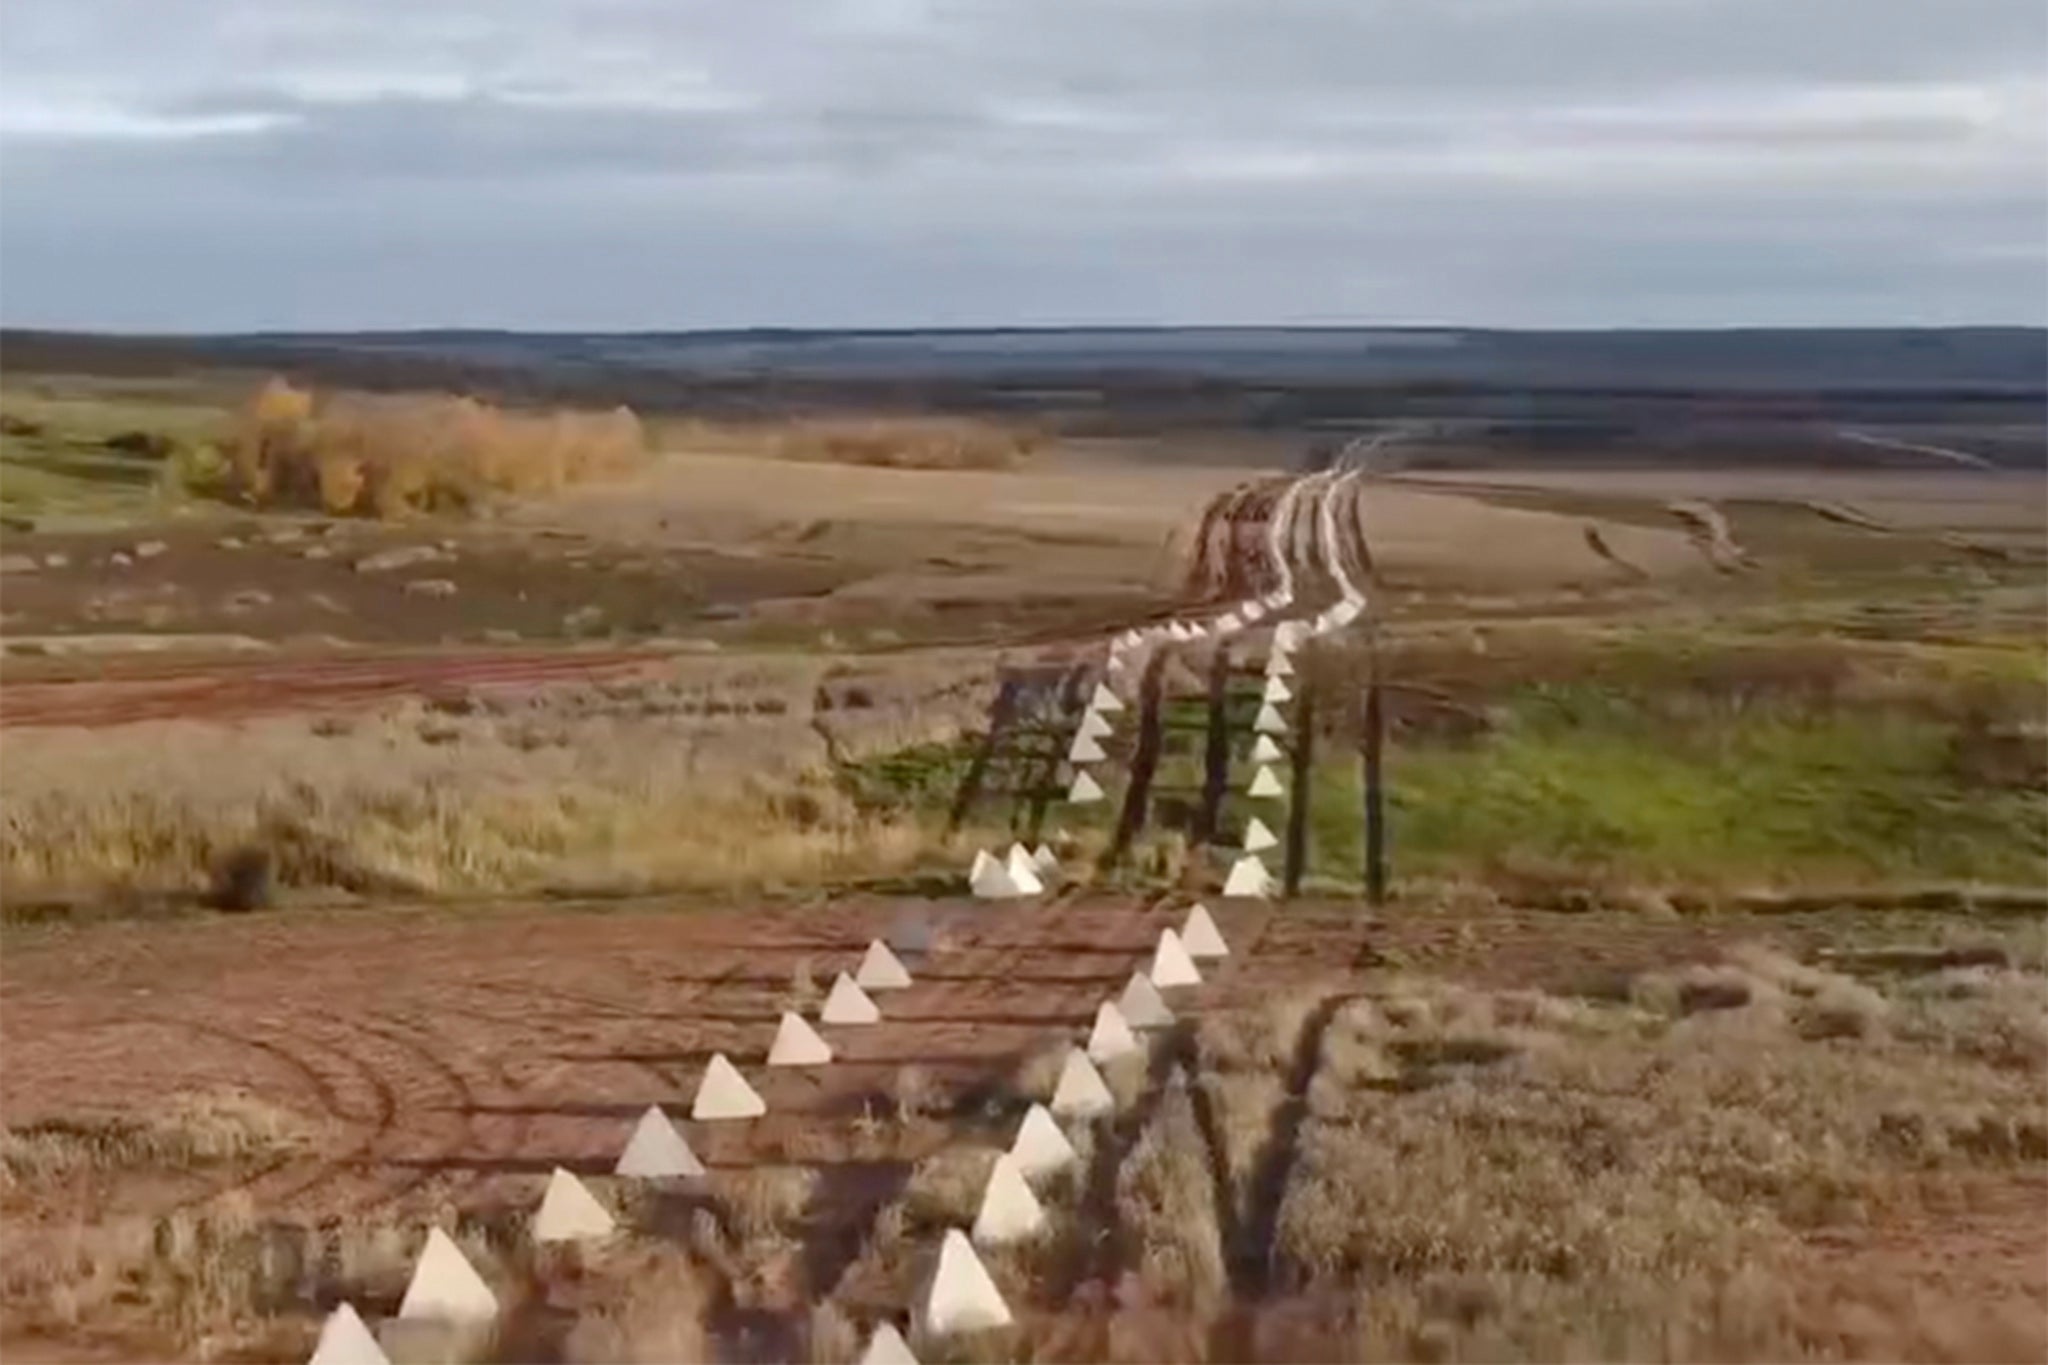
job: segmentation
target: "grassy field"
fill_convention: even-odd
[[[1735,634],[1707,637],[1651,630],[1631,639],[1495,635],[1494,656],[1476,669],[1422,656],[1409,676],[1437,706],[1409,703],[1389,760],[1390,817],[1401,868],[1414,874],[1565,881],[1622,887],[1858,886],[1919,879],[2035,884],[2048,874],[2048,796],[2044,796],[2038,700],[2044,681],[2039,646],[1983,643],[1931,648],[1795,642]],[[1318,870],[1351,881],[1359,875],[1360,772],[1355,762],[1322,766],[1313,810]],[[1386,666],[1397,683],[1405,674],[1398,649]]]
[[[1098,876],[1125,779],[1104,764],[1112,801],[1050,813],[1066,886],[1026,908],[968,903],[960,876],[973,850],[1009,842],[1013,794],[994,791],[955,837],[944,830],[1003,666],[1091,659],[1108,629],[1172,611],[1189,521],[1213,497],[1274,471],[1226,446],[1181,466],[1155,445],[889,419],[654,430],[654,454],[619,477],[442,515],[320,517],[191,498],[183,460],[225,439],[230,396],[205,387],[11,382],[0,393],[7,719],[0,855],[9,1050],[0,1158],[0,1324],[10,1357],[303,1359],[322,1309],[344,1297],[388,1314],[427,1224],[449,1227],[507,1300],[493,1336],[411,1341],[396,1357],[489,1360],[855,1359],[873,1323],[903,1313],[943,1228],[971,1222],[993,1158],[1095,1010],[1197,883],[1210,895],[1233,848],[1188,865],[1206,716],[1200,646],[1166,670],[1168,748],[1133,856]],[[922,1360],[2039,1359],[2048,1348],[2039,1230],[2048,1204],[2048,939],[2020,905],[2048,879],[2048,602],[2024,476],[1488,474],[1486,485],[1379,484],[1367,500],[1389,731],[1392,902],[1360,906],[1359,631],[1303,653],[1300,682],[1318,695],[1305,904],[1217,903],[1238,947],[1141,1055],[1109,1066],[1115,1114],[1073,1127],[1079,1166],[1045,1186],[1046,1233],[988,1258],[1020,1327],[975,1341],[914,1341]],[[839,959],[908,914],[933,930],[932,972],[827,1074],[788,1077],[769,1122],[719,1146],[706,1182],[649,1192],[606,1177],[620,1126],[655,1096],[681,1108],[708,1047],[752,1048],[762,1020],[816,1004]],[[535,1249],[527,1185],[558,1160],[588,1174],[624,1230],[601,1250]],[[1226,838],[1286,808],[1244,797],[1261,647],[1240,654]]]
[[[11,906],[100,894],[175,905],[204,893],[241,854],[263,858],[280,887],[413,897],[544,891],[617,893],[655,888],[757,890],[910,872],[939,853],[937,822],[850,796],[838,777],[873,756],[952,737],[978,718],[989,686],[985,663],[970,658],[853,664],[773,656],[757,660],[679,660],[665,680],[562,685],[530,693],[437,705],[408,701],[364,712],[237,722],[233,763],[214,761],[225,727],[205,721],[163,721],[104,730],[32,729],[8,737],[8,803],[0,875]]]
[[[218,396],[182,383],[122,384],[81,380],[54,381],[11,380],[0,388],[0,412],[7,419],[0,431],[0,510],[16,516],[86,517],[140,522],[159,517],[188,499],[183,476],[188,464],[171,451],[187,452],[224,440],[229,429],[228,411]],[[160,443],[154,449],[132,442],[136,436]]]

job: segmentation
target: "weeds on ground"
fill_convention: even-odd
[[[1325,1034],[1295,1168],[1277,1217],[1279,1267],[1295,1286],[1356,1285],[1358,1350],[1366,1356],[1577,1355],[1612,1357],[1785,1354],[1797,1347],[1790,1307],[1769,1269],[1800,1230],[1861,1222],[1933,1197],[1946,1180],[2048,1163],[2048,1108],[2025,1064],[2029,1044],[1974,1059],[1954,1039],[2036,1037],[2048,1021],[2042,981],[1973,984],[1957,994],[1930,982],[1890,989],[1755,949],[1718,965],[1641,977],[1627,1000],[1586,1001],[1398,979],[1337,1013]]]
[[[1031,428],[981,419],[903,416],[899,417],[798,418],[774,423],[749,424],[670,421],[660,425],[659,439],[663,449],[756,454],[787,460],[923,470],[1002,470],[1020,465],[1047,442],[1045,434]]]
[[[224,726],[202,722],[154,722],[107,731],[29,730],[8,739],[8,804],[0,819],[0,881],[13,901],[121,890],[199,894],[253,849],[268,861],[269,884],[392,895],[778,886],[901,873],[939,855],[943,829],[916,812],[864,809],[841,791],[837,771],[905,741],[958,732],[985,701],[927,662],[865,669],[876,704],[856,712],[812,710],[824,662],[793,659],[771,667],[690,661],[670,679],[386,707],[342,728],[290,717],[238,723],[224,749]]]
[[[52,1118],[0,1129],[0,1170],[8,1185],[44,1185],[89,1172],[118,1172],[152,1168],[176,1171],[285,1157],[310,1148],[322,1136],[318,1127],[296,1114],[234,1091],[215,1094],[175,1094],[143,1116],[105,1115]]]
[[[1186,1076],[1177,1070],[1169,1079],[1155,1111],[1117,1173],[1116,1194],[1118,1220],[1130,1246],[1129,1258],[1151,1302],[1177,1306],[1202,1319],[1217,1312],[1228,1290],[1222,1235],[1204,1143]]]

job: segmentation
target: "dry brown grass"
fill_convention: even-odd
[[[663,423],[658,436],[663,447],[681,450],[741,451],[789,460],[886,468],[932,470],[999,470],[1017,467],[1048,442],[1045,433],[1032,428],[985,419],[930,416],[802,417],[762,425],[697,421]]]
[[[674,1362],[702,1362],[715,1358],[707,1322],[717,1288],[704,1266],[686,1253],[669,1249],[640,1258],[631,1275],[618,1278],[623,1291],[582,1311],[565,1337],[563,1359],[589,1365],[670,1365]]]
[[[0,1173],[7,1183],[45,1184],[88,1172],[120,1172],[152,1167],[175,1171],[283,1157],[306,1150],[323,1136],[319,1128],[302,1117],[236,1091],[211,1094],[175,1093],[144,1116],[94,1115],[46,1119],[0,1130]]]
[[[803,1166],[771,1166],[720,1174],[717,1185],[720,1201],[729,1212],[734,1231],[746,1242],[782,1236],[796,1227],[811,1204],[818,1182],[818,1171]]]
[[[1129,1240],[1135,1269],[1150,1301],[1176,1306],[1203,1318],[1214,1315],[1229,1289],[1220,1226],[1203,1139],[1186,1077],[1177,1070],[1170,1079],[1149,1122],[1117,1172],[1116,1194],[1118,1219]]]
[[[611,892],[658,888],[764,888],[901,872],[940,854],[937,831],[910,814],[865,810],[837,786],[834,764],[913,743],[949,739],[974,720],[986,699],[947,667],[911,662],[863,669],[877,704],[859,711],[813,709],[826,661],[793,658],[774,662],[680,660],[670,677],[637,683],[563,687],[429,707],[411,701],[350,717],[345,725],[283,717],[236,724],[153,722],[115,729],[10,731],[7,742],[7,803],[0,822],[0,884],[14,897],[85,895],[112,889],[187,894],[203,891],[230,857],[252,846],[268,854],[280,886],[338,887],[366,894],[468,894],[549,889]]]
[[[388,519],[423,513],[467,510],[496,494],[532,495],[631,472],[646,462],[647,444],[639,419],[627,408],[601,413],[570,412],[528,413],[501,410],[471,398],[446,395],[337,395],[323,399],[274,379],[253,397],[240,418],[228,452],[232,494],[258,506],[318,507],[334,515],[371,515]]]
[[[1957,993],[1929,984],[1864,982],[1760,950],[1736,953],[1728,963],[1644,977],[1627,1001],[1586,1001],[1401,979],[1337,1013],[1326,1033],[1297,1161],[1278,1216],[1278,1264],[1295,1286],[1357,1286],[1354,1351],[1367,1358],[1780,1356],[1801,1351],[1788,1296],[1771,1271],[1803,1230],[1855,1224],[1943,1197],[1944,1182],[2048,1159],[2048,1113],[2021,1039],[2048,1023],[2048,984],[2032,974],[1994,973]],[[1993,1039],[1989,1057],[1972,1057],[1961,1038]]]
[[[913,1170],[902,1195],[903,1207],[913,1224],[937,1231],[949,1227],[971,1225],[978,1213],[982,1197],[999,1152],[989,1147],[949,1146],[919,1162]]]

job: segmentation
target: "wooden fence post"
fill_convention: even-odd
[[[1361,748],[1364,803],[1365,887],[1367,904],[1376,907],[1384,903],[1386,890],[1385,829],[1383,790],[1383,755],[1385,722],[1377,643],[1376,639],[1369,646],[1368,669]]]
[[[1310,782],[1312,770],[1314,739],[1314,684],[1309,668],[1299,669],[1295,712],[1292,772],[1289,813],[1286,833],[1283,884],[1284,897],[1291,899],[1298,894],[1307,854],[1308,815],[1312,797]],[[1308,651],[1304,650],[1301,657],[1304,664],[1308,662]]]

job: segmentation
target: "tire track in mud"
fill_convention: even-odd
[[[360,1054],[296,1030],[278,1028],[273,1021],[258,1021],[270,1027],[267,1035],[238,1032],[220,1026],[166,1016],[150,1016],[143,1021],[185,1030],[215,1043],[252,1049],[275,1061],[312,1092],[320,1124],[369,1129],[345,1151],[325,1159],[288,1154],[200,1194],[176,1201],[160,1212],[168,1214],[199,1208],[238,1193],[263,1203],[285,1203],[323,1185],[364,1156],[393,1128],[397,1117],[396,1097],[377,1071]],[[336,1057],[368,1093],[368,1113],[354,1113],[337,1088],[308,1058],[308,1049]]]
[[[382,1073],[388,1078],[429,1077],[429,1088],[443,1091],[443,1103],[409,1099],[400,1112],[405,1115],[454,1115],[452,1125],[436,1119],[427,1125],[396,1123],[386,1137],[420,1141],[420,1127],[453,1127],[446,1135],[428,1135],[423,1139],[432,1144],[424,1155],[401,1158],[369,1150],[358,1160],[358,1167],[383,1168],[400,1159],[409,1174],[396,1177],[394,1187],[379,1193],[368,1193],[353,1202],[352,1211],[360,1213],[398,1203],[445,1169],[442,1165],[474,1146],[476,1098],[466,1079],[418,1039],[407,1025],[385,1014],[373,1012],[356,1021],[324,1011],[314,1016],[380,1043],[391,1051],[386,1055],[402,1059],[395,1065],[385,1064]],[[376,1172],[373,1184],[392,1177]],[[293,1193],[300,1198],[312,1191],[303,1188]],[[403,1093],[394,1087],[394,1098]]]

